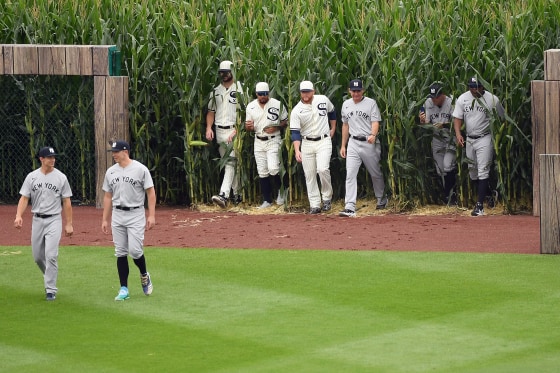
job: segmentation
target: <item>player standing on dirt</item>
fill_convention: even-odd
[[[370,175],[374,191],[377,198],[377,209],[384,209],[387,203],[387,199],[384,195],[385,185],[380,165],[381,155],[381,146],[378,137],[381,119],[379,107],[374,99],[364,96],[363,82],[359,79],[355,79],[349,82],[349,90],[351,97],[343,103],[341,112],[342,122],[342,141],[340,151],[341,157],[346,159],[346,180],[345,209],[338,214],[343,217],[355,217],[357,190],[357,177],[362,161]]]
[[[466,156],[468,160],[469,176],[478,185],[477,201],[471,215],[480,216],[484,214],[483,201],[490,192],[489,183],[489,174],[494,155],[493,140],[491,129],[491,120],[496,113],[502,119],[505,115],[504,109],[499,101],[498,97],[486,91],[482,83],[478,81],[477,77],[471,77],[468,82],[469,91],[464,93],[457,99],[453,113],[455,134],[459,146],[466,146]],[[463,122],[465,123],[466,142],[461,133],[461,129]]]
[[[41,163],[41,167],[29,173],[25,179],[20,191],[21,196],[18,204],[14,226],[20,230],[23,222],[22,216],[31,199],[31,211],[33,215],[31,240],[33,257],[43,274],[47,301],[55,301],[57,292],[58,262],[59,244],[62,232],[62,222],[61,211],[66,221],[65,230],[66,237],[73,234],[71,197],[72,193],[66,176],[60,171],[54,167],[57,155],[53,147],[45,147],[39,150],[39,159]]]
[[[331,183],[330,166],[330,161],[332,153],[332,141],[336,128],[336,109],[327,96],[321,95],[316,95],[312,81],[301,81],[300,86],[300,102],[291,110],[290,125],[290,132],[294,147],[296,160],[302,163],[305,176],[311,214],[319,214],[321,210],[321,198],[323,202],[322,211],[328,211],[332,208],[331,202],[333,191]],[[317,180],[318,174],[321,184],[321,190],[319,191]]]
[[[105,234],[109,233],[108,227],[110,218],[117,263],[117,268],[121,287],[115,300],[123,301],[129,298],[128,283],[129,267],[128,258],[129,254],[140,271],[141,284],[145,295],[151,295],[153,288],[150,275],[147,270],[143,247],[144,232],[155,226],[155,212],[156,196],[153,181],[149,171],[144,165],[137,161],[131,159],[129,155],[130,147],[126,141],[120,140],[113,142],[111,150],[115,164],[107,170],[102,187],[104,191],[102,229]],[[146,219],[144,204],[146,194],[148,199],[148,216]]]
[[[279,151],[282,142],[281,131],[287,124],[288,114],[281,102],[278,100],[269,96],[270,92],[268,83],[264,82],[260,82],[256,84],[256,92],[257,98],[248,104],[246,112],[246,120],[245,125],[246,131],[255,131],[254,152],[263,198],[263,203],[258,207],[261,209],[270,207],[272,204],[272,187],[271,178],[278,190],[278,196],[275,202],[279,205],[283,205],[285,199],[281,192],[280,163]]]

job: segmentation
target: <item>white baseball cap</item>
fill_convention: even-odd
[[[312,91],[314,90],[313,83],[310,81],[302,81],[300,84],[300,91],[303,92],[307,92]]]
[[[267,83],[265,82],[260,82],[256,84],[256,88],[255,91],[258,92],[269,92],[269,87]]]
[[[231,67],[233,64],[234,63],[228,60],[225,60],[220,63],[218,72],[227,71],[231,71]]]

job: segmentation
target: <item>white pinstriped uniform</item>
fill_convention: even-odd
[[[214,122],[215,126],[216,140],[219,145],[219,154],[223,159],[227,146],[227,140],[234,130],[236,125],[238,112],[240,105],[238,102],[238,95],[243,94],[243,88],[241,83],[236,82],[227,88],[220,84],[214,88],[209,97],[208,110],[215,113]],[[231,157],[224,167],[224,176],[220,190],[220,194],[224,194],[227,197],[230,193],[230,189],[233,189],[234,194],[238,194],[240,183],[238,175],[236,175],[236,155],[233,150],[228,156]],[[221,127],[232,127],[230,128],[219,128]]]
[[[499,101],[498,97],[486,91],[479,99],[475,98],[469,90],[461,95],[457,99],[453,113],[453,117],[460,119],[464,121],[467,138],[466,141],[466,157],[470,160],[469,165],[469,175],[472,180],[485,179],[489,178],[490,167],[493,160],[494,151],[492,143],[493,139],[491,135],[490,123],[491,115],[489,112],[495,110],[499,117],[504,117],[504,109]]]
[[[333,192],[331,182],[330,167],[330,161],[332,154],[332,142],[330,136],[330,128],[328,114],[336,109],[329,99],[329,98],[323,95],[314,95],[311,104],[305,104],[301,101],[292,109],[290,119],[290,129],[300,131],[301,137],[301,144],[302,164],[305,176],[309,202],[311,208],[319,208],[321,203],[321,197],[323,201],[331,201]],[[317,180],[317,174],[321,182],[321,190],[319,191]],[[324,137],[320,140],[314,142],[306,138],[317,138]]]
[[[246,112],[246,121],[254,121],[255,140],[254,141],[254,152],[257,169],[260,178],[277,175],[280,169],[279,149],[282,141],[280,127],[280,122],[287,120],[288,116],[286,109],[279,100],[269,97],[269,101],[265,104],[264,108],[260,106],[258,99],[253,100],[247,107]],[[272,125],[278,126],[276,131],[271,133],[264,132],[265,127]]]
[[[346,178],[345,209],[355,211],[357,195],[357,177],[362,161],[370,176],[375,195],[378,199],[382,198],[384,194],[385,184],[380,165],[381,155],[381,147],[380,142],[377,138],[373,144],[367,143],[367,137],[371,134],[372,128],[372,122],[380,122],[381,118],[380,111],[375,100],[365,96],[358,104],[351,98],[345,101],[342,106],[341,115],[343,124],[348,124],[349,128],[349,140],[347,148],[346,161]],[[362,138],[364,141],[357,140],[354,137]]]
[[[444,123],[444,127],[440,129],[433,127],[432,150],[433,157],[436,164],[436,170],[439,176],[443,176],[447,173],[456,169],[456,140],[454,135],[450,132],[452,119],[451,113],[453,112],[452,97],[446,96],[445,100],[441,107],[434,104],[430,97],[425,102],[425,108],[426,122],[432,124]]]

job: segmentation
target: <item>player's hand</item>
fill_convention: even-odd
[[[214,138],[214,133],[212,129],[211,128],[206,130],[206,138],[208,141],[212,141]]]
[[[20,229],[22,226],[23,221],[21,217],[16,217],[14,221],[14,227],[18,229]]]
[[[254,121],[252,120],[247,120],[245,123],[245,129],[248,131],[254,131]]]
[[[302,161],[302,156],[300,151],[296,149],[295,152],[295,157],[297,162],[301,163]]]
[[[335,131],[336,133],[336,128],[331,128],[330,133],[331,140],[333,137],[334,139]]]
[[[464,143],[465,143],[464,139],[462,135],[457,135],[456,137],[457,143],[459,146],[464,147]]]
[[[156,223],[155,222],[155,217],[151,216],[149,216],[146,221],[146,230],[149,230],[154,227]]]
[[[420,123],[426,123],[426,116],[425,112],[420,112],[419,117]]]
[[[235,128],[232,133],[230,135],[227,140],[227,144],[230,144],[233,140],[233,139],[236,135],[237,132]]]
[[[66,224],[65,228],[65,232],[66,236],[72,236],[73,234],[73,225],[71,224]]]
[[[103,233],[106,234],[110,233],[108,231],[108,223],[107,221],[103,221],[102,224],[101,228]]]

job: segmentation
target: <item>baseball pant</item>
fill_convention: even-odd
[[[44,284],[46,292],[55,294],[58,290],[56,286],[58,273],[58,253],[62,230],[62,216],[58,214],[47,218],[33,217],[31,241],[34,260],[43,274],[44,280]]]
[[[490,134],[477,139],[472,139],[467,137],[466,146],[466,156],[468,160],[469,175],[472,180],[483,179],[489,179],[490,167],[493,160],[494,151],[492,143],[492,137]]]
[[[257,169],[258,174],[260,178],[264,178],[268,176],[273,176],[279,174],[280,165],[279,152],[281,144],[281,137],[278,135],[271,139],[267,140],[261,140],[255,137],[254,148],[254,152]]]
[[[333,192],[331,183],[330,166],[330,161],[332,153],[332,145],[331,138],[328,136],[318,141],[311,141],[303,139],[301,144],[302,164],[305,176],[309,203],[311,208],[320,208],[322,198],[323,201],[331,201]],[[318,174],[321,184],[321,190],[319,191],[317,180]]]
[[[346,178],[345,209],[355,211],[357,192],[357,176],[362,162],[370,175],[375,195],[378,199],[383,197],[385,186],[384,180],[380,165],[381,155],[381,147],[378,141],[373,144],[371,144],[366,141],[359,141],[351,137],[347,148],[346,167]]]
[[[455,142],[451,137],[444,138],[440,138],[434,137],[432,141],[432,152],[433,156],[436,166],[436,170],[439,176],[445,176],[447,173],[456,169],[456,147]]]
[[[115,247],[115,257],[123,257],[129,255],[134,259],[140,258],[143,254],[143,243],[146,224],[145,209],[142,207],[128,211],[113,209],[112,214],[112,234]]]
[[[234,195],[238,193],[240,183],[239,178],[236,172],[236,158],[235,151],[232,150],[228,155],[229,159],[226,163],[224,167],[224,175],[222,183],[220,189],[220,194],[225,195],[227,199],[230,194],[230,189],[233,189]],[[216,128],[216,139],[219,145],[219,153],[222,159],[226,155],[227,141],[233,130],[231,129],[223,130],[225,129]]]

